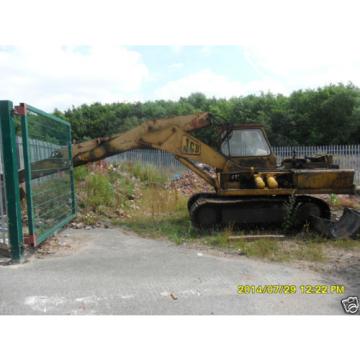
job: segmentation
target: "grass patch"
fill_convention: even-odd
[[[262,237],[254,239],[228,239],[232,235],[242,235],[242,232],[235,230],[231,227],[217,231],[201,231],[192,227],[187,209],[187,198],[176,190],[168,185],[168,176],[149,165],[122,163],[123,164],[85,168],[79,170],[76,176],[77,184],[78,201],[81,211],[79,216],[81,221],[88,225],[92,225],[101,220],[109,221],[113,224],[125,227],[143,236],[154,238],[166,238],[178,244],[187,243],[201,244],[254,258],[266,259],[272,261],[291,261],[295,260],[315,262],[320,262],[326,260],[327,248],[352,249],[360,247],[360,241],[348,240],[330,240],[319,237],[306,231],[301,235],[279,239]],[[252,234],[262,235],[261,231],[251,231]]]
[[[350,250],[358,248],[360,248],[360,242],[359,240],[347,239],[339,239],[331,241],[330,245],[335,248],[338,248],[346,250]]]
[[[113,224],[123,225],[141,235],[157,238],[166,238],[173,241],[178,244],[181,244],[194,238],[197,236],[196,231],[194,231],[188,218],[180,214],[175,214],[171,217],[164,217],[152,220],[139,218],[124,220],[115,220]]]
[[[323,251],[323,248],[321,244],[317,243],[309,242],[311,243],[300,243],[298,244],[298,248],[294,250],[294,252],[292,256],[293,259],[300,260],[304,260],[314,262],[320,262],[325,260],[325,255]]]
[[[279,257],[279,246],[278,241],[274,240],[264,239],[259,239],[253,242],[247,242],[243,241],[239,246],[243,250],[245,254],[251,257],[256,257],[265,258],[269,259],[274,260]]]
[[[165,237],[176,242],[178,244],[188,241],[198,236],[199,232],[191,226],[186,206],[187,199],[180,195],[174,190],[168,190],[158,186],[151,186],[144,189],[135,209],[130,210],[128,218],[118,219],[113,220],[113,224],[122,225],[144,236],[159,237]]]
[[[88,176],[89,172],[89,170],[87,166],[86,165],[82,165],[74,168],[74,178],[76,182],[84,181],[87,176]]]
[[[143,164],[139,162],[134,163],[128,162],[123,163],[119,164],[119,168],[124,171],[132,175],[143,183],[147,185],[154,184],[164,184],[167,182],[168,178],[167,174],[154,166],[147,164]]]
[[[87,206],[91,208],[94,212],[98,206],[114,206],[114,199],[115,195],[112,183],[110,182],[110,178],[104,174],[92,173],[85,178],[85,186],[87,194]]]

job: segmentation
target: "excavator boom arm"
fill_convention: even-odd
[[[98,138],[73,145],[72,151],[74,164],[75,166],[102,159],[109,156],[133,149],[137,149],[146,147],[143,143],[142,139],[145,135],[176,126],[186,132],[205,127],[210,125],[210,113],[201,113],[199,114],[184,116],[178,116],[170,118],[150,120],[144,122],[138,126],[128,131],[116,134],[108,137]]]
[[[193,136],[189,134],[189,131],[205,127],[210,125],[210,116],[207,112],[194,115],[186,116],[181,116],[159,120],[150,120],[126,132],[117,134],[110,137],[96,139],[73,145],[73,164],[76,166],[103,159],[110,156],[133,149],[149,148],[162,150],[175,155],[180,162],[195,172],[211,185],[218,189],[218,181],[196,166],[192,161],[203,162],[217,169],[224,169],[227,160],[224,156]]]
[[[179,161],[200,176],[211,185],[218,189],[219,186],[218,181],[196,166],[192,161],[205,163],[217,169],[224,169],[227,160],[224,156],[190,134],[191,131],[209,126],[211,122],[209,113],[198,113],[198,114],[146,121],[131,130],[111,136],[99,138],[72,145],[72,153],[73,165],[77,166],[93,162],[133,149],[142,149],[146,148],[159,149],[174,154]],[[42,160],[32,164],[32,168],[37,170],[36,177],[48,175],[60,169],[63,162],[66,168],[66,159],[68,159],[68,149],[64,148],[56,152],[52,158]],[[23,171],[19,171],[20,181],[23,181]]]

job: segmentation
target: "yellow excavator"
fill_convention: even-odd
[[[232,125],[227,123],[219,124],[211,113],[196,113],[198,114],[146,121],[129,131],[72,145],[73,165],[77,166],[100,160],[110,156],[133,149],[159,149],[175,155],[176,159],[203,179],[214,188],[214,192],[194,194],[188,201],[189,214],[193,225],[202,228],[207,228],[229,224],[245,225],[250,224],[266,225],[271,224],[281,224],[289,214],[289,203],[296,228],[308,222],[317,230],[330,237],[353,236],[360,227],[359,214],[353,210],[347,209],[338,223],[330,222],[331,211],[328,204],[315,194],[355,194],[354,169],[341,169],[333,163],[332,155],[328,155],[300,158],[295,157],[284,160],[279,167],[263,127],[255,124]],[[52,158],[39,161],[32,164],[37,177],[49,174],[52,166],[59,168],[59,162],[68,158],[67,149],[54,152]],[[219,150],[214,149],[191,134],[195,130],[204,128],[212,125],[218,129],[219,139]],[[213,175],[198,164],[206,164],[214,170]]]

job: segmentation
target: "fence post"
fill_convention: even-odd
[[[23,105],[24,112],[21,116],[22,145],[23,149],[23,158],[25,174],[24,179],[25,177],[26,195],[27,209],[28,221],[29,237],[31,238],[35,237],[34,218],[33,200],[31,183],[32,179],[31,158],[29,148],[29,139],[28,122],[25,105]]]
[[[76,197],[75,192],[74,173],[73,161],[72,150],[72,137],[71,126],[69,123],[68,130],[68,160],[70,164],[70,170],[69,168],[70,176],[70,184],[71,194],[72,210],[72,214],[75,215],[76,213]]]
[[[15,128],[15,124],[13,116],[13,103],[10,101],[0,101],[0,121],[3,150],[4,165],[3,170],[3,175],[5,178],[5,186],[7,197],[8,232],[9,234],[10,249],[11,257],[14,262],[20,262],[23,257],[23,242],[22,223],[20,203],[18,168],[17,152]]]

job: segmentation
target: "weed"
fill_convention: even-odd
[[[139,162],[134,163],[123,163],[120,165],[122,169],[126,171],[138,179],[142,182],[146,184],[165,184],[168,178],[164,172],[154,166],[150,164],[143,164]]]
[[[254,256],[258,257],[269,258],[269,259],[274,258],[275,255],[278,250],[278,242],[267,239],[260,239],[252,243],[248,243],[246,247],[245,248],[245,252],[250,256]]]
[[[347,249],[351,249],[360,248],[360,241],[358,241],[351,239],[338,239],[331,241],[330,245],[336,248]]]
[[[339,200],[336,194],[332,193],[331,195],[330,193],[330,202],[332,206],[336,206],[339,205]]]
[[[74,177],[76,182],[84,181],[87,176],[88,176],[89,172],[89,171],[86,165],[81,165],[83,166],[76,167],[74,170]]]
[[[222,232],[213,232],[213,233],[206,237],[206,243],[212,246],[221,247],[228,247],[229,245],[229,241],[228,236],[226,233]]]
[[[77,183],[79,206],[83,211],[79,216],[86,225],[93,225],[102,218],[110,219],[113,224],[120,225],[132,230],[141,235],[156,238],[167,238],[176,244],[189,243],[200,243],[236,252],[240,252],[249,257],[263,258],[273,261],[302,260],[316,262],[326,260],[326,247],[330,246],[345,249],[350,249],[360,246],[360,242],[352,240],[329,240],[312,234],[306,225],[302,235],[280,239],[272,239],[260,238],[252,240],[238,239],[229,239],[231,235],[241,234],[232,226],[219,230],[198,230],[192,226],[187,209],[187,198],[175,189],[165,186],[156,169],[150,166],[142,166],[127,163],[119,165],[111,165],[107,167],[92,168],[91,173],[86,167],[77,174]],[[286,206],[283,228],[290,230],[294,225],[297,206],[295,197],[291,196]]]
[[[284,218],[282,225],[282,228],[285,233],[288,233],[294,226],[296,222],[296,214],[299,207],[299,203],[296,202],[296,197],[293,195],[291,195],[288,200],[284,205],[284,209],[285,213]]]
[[[293,251],[292,257],[299,260],[305,260],[315,262],[324,261],[325,257],[321,244],[312,242],[308,243],[305,247],[304,245],[298,247],[297,249]]]
[[[85,185],[87,196],[87,204],[92,210],[96,210],[97,207],[101,205],[110,206],[114,205],[114,192],[113,187],[107,176],[103,174],[92,173],[88,175],[85,179]]]
[[[95,213],[91,212],[87,212],[82,218],[82,222],[83,221],[85,225],[95,225],[97,221],[97,217]]]
[[[265,258],[273,260],[276,256],[279,248],[277,241],[266,239],[258,239],[253,241],[240,240],[232,245],[236,247],[236,248],[240,250],[246,255],[250,257],[254,257]]]

